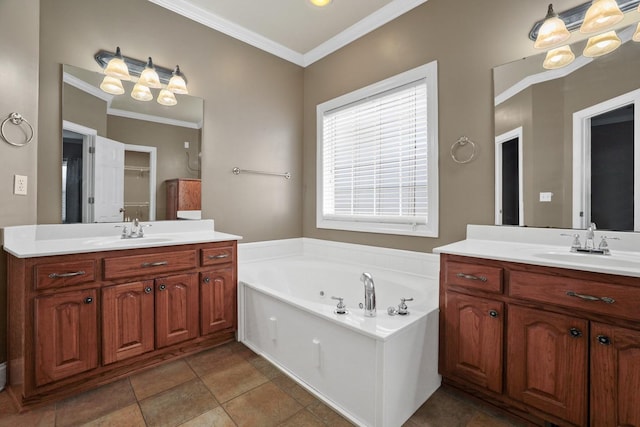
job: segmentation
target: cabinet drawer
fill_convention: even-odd
[[[86,260],[82,261],[75,261],[44,264],[39,264],[35,266],[35,272],[36,280],[35,289],[41,289],[58,288],[92,282],[96,280],[96,262],[93,260]]]
[[[115,279],[129,277],[149,275],[196,268],[196,250],[184,250],[173,252],[157,253],[109,258],[104,258],[104,275],[105,279]]]
[[[212,265],[222,264],[231,262],[235,261],[234,258],[234,251],[232,246],[227,246],[223,247],[201,249],[201,265],[205,266]]]
[[[446,284],[465,287],[495,293],[502,293],[503,273],[502,268],[468,263],[450,262],[445,263]]]
[[[511,271],[510,278],[509,295],[513,297],[542,302],[589,311],[594,313],[603,314],[637,320],[640,316],[638,309],[640,305],[640,287],[635,287],[592,281],[582,280],[566,277],[519,271]]]

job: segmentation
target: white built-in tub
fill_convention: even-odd
[[[244,257],[241,245],[239,255],[239,339],[250,348],[279,367],[302,385],[353,422],[363,426],[390,427],[401,426],[441,384],[437,370],[438,344],[438,256],[295,238],[305,249],[274,257],[256,257],[252,248],[251,256]],[[377,316],[372,318],[364,316],[359,304],[364,301],[364,286],[359,279],[363,272],[369,272],[374,278],[377,301]],[[414,298],[408,305],[410,314],[406,316],[389,316],[386,308],[399,305],[400,298]],[[334,313],[337,302],[331,296],[343,298],[348,310],[344,315]],[[376,262],[384,258],[385,251],[393,254],[391,262]],[[351,249],[358,252],[345,257],[340,256],[340,252]]]

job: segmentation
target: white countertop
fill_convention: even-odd
[[[20,258],[27,258],[45,256],[142,248],[237,240],[243,239],[239,236],[215,231],[213,220],[196,220],[192,221],[157,221],[140,223],[149,226],[144,228],[144,238],[120,239],[121,228],[116,228],[119,224],[115,223],[101,224],[57,224],[17,226],[4,228],[4,250],[13,255]]]
[[[595,242],[597,247],[602,235],[619,240],[609,241],[611,255],[586,254],[570,252],[572,238],[562,235],[578,233],[584,244],[584,230],[523,228],[519,227],[487,226],[469,225],[467,231],[467,239],[436,248],[432,252],[529,264],[635,277],[640,277],[640,233],[596,231]]]

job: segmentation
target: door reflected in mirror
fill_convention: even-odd
[[[133,82],[122,82],[126,89],[125,95],[109,95],[98,88],[104,75],[64,64],[63,69],[63,105],[62,212],[62,223],[91,222],[118,222],[136,218],[143,220],[167,220],[167,181],[181,179],[200,180],[200,156],[203,115],[203,99],[191,96],[177,94],[178,105],[164,106],[154,102],[140,102],[129,97]],[[192,212],[184,218],[199,218],[199,201]]]

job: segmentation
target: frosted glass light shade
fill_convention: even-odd
[[[120,95],[124,93],[124,88],[120,80],[111,76],[106,75],[100,85],[100,89],[107,93],[116,95]]]
[[[614,31],[611,31],[589,38],[586,46],[582,54],[587,57],[595,57],[604,55],[611,52],[616,49],[621,45],[621,41]]]
[[[149,57],[147,64],[145,68],[142,72],[138,81],[141,84],[149,88],[160,88],[161,84],[157,73],[153,64],[152,59],[153,58]]]
[[[534,43],[534,47],[540,49],[547,49],[560,44],[566,41],[570,37],[570,33],[567,29],[565,24],[554,11],[551,3],[549,6],[547,15],[544,22],[538,31],[538,34]]]
[[[564,46],[550,50],[547,54],[542,66],[546,69],[556,69],[561,68],[568,65],[574,61],[575,57],[569,45]]]
[[[131,80],[131,77],[129,73],[128,68],[123,58],[119,47],[117,47],[115,56],[110,60],[104,70],[104,74],[121,80]]]
[[[142,101],[149,101],[153,99],[153,96],[149,88],[145,86],[138,82],[134,87],[131,93],[131,97],[137,100]]]
[[[616,0],[594,0],[593,3],[587,11],[583,22],[580,28],[580,32],[587,34],[592,33],[609,28],[619,22],[624,18],[624,15],[618,6]]]
[[[162,105],[168,106],[172,106],[177,104],[177,100],[174,94],[174,93],[167,89],[162,89],[159,94],[157,100],[158,103]]]
[[[311,3],[316,6],[321,7],[325,6],[331,3],[332,0],[310,0]]]
[[[181,94],[188,94],[188,90],[184,79],[180,71],[179,65],[177,66],[173,73],[173,75],[170,80],[167,87],[168,90],[174,93]]]
[[[640,23],[639,23],[634,34],[632,38],[632,40],[636,42],[640,42]]]

